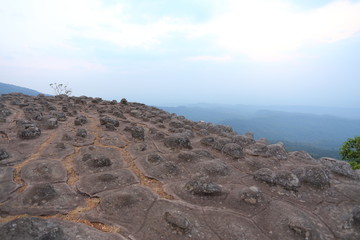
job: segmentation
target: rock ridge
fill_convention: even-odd
[[[359,175],[345,162],[329,158],[314,159],[307,152],[287,152],[282,143],[270,144],[264,139],[255,139],[251,133],[240,135],[234,132],[231,127],[203,122],[195,122],[151,106],[122,100],[107,101],[100,98],[38,95],[34,96],[13,93],[0,95],[0,239],[127,239],[131,240],[174,239],[212,239],[216,240],[255,239],[360,239],[360,186]]]

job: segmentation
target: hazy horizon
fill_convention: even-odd
[[[158,106],[175,106],[198,103],[204,103],[280,106],[286,105],[358,108],[360,104],[359,92],[360,88],[360,1],[340,0],[303,1],[287,0],[256,0],[252,1],[238,0],[186,0],[179,2],[160,0],[149,1],[141,0],[83,0],[75,1],[16,0],[4,2],[0,7],[0,25],[2,32],[0,43],[0,78],[2,82],[30,88],[42,92],[52,94],[50,83],[66,83],[76,96],[84,95],[106,99],[122,99]]]

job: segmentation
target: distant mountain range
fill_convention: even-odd
[[[265,137],[271,142],[283,141],[286,147],[288,151],[298,150],[305,150],[311,154],[316,158],[325,156],[339,158],[339,147],[349,138],[360,135],[360,109],[322,107],[286,106],[274,106],[270,107],[260,106],[230,105],[208,104],[198,104],[178,107],[160,107],[164,110],[178,114],[195,121],[203,120],[217,124],[222,124],[231,126],[237,133],[242,134],[249,132],[255,133],[255,138],[260,138]]]
[[[3,94],[15,92],[21,93],[32,96],[37,96],[35,95],[41,94],[41,93],[35,90],[18,86],[10,84],[2,83],[0,83],[0,94]]]

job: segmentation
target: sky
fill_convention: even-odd
[[[360,1],[340,0],[185,0],[177,1],[157,0],[0,0],[0,82],[8,83],[30,88],[46,93],[53,94],[50,83],[65,83],[75,96],[85,95],[109,100],[125,98],[129,101],[141,102],[149,105],[172,106],[202,102],[209,103],[259,105],[294,105],[360,107]]]

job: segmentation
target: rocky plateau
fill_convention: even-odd
[[[274,240],[285,239],[324,240],[337,239],[360,240],[360,188],[359,173],[351,169],[348,163],[330,158],[313,159],[307,152],[286,152],[282,143],[269,144],[266,139],[254,139],[253,134],[238,135],[230,127],[202,122],[194,122],[151,106],[125,101],[105,101],[100,98],[38,95],[33,97],[17,93],[0,95],[0,240],[29,239],[45,240],[82,239],[128,240],[191,239],[220,240]]]

